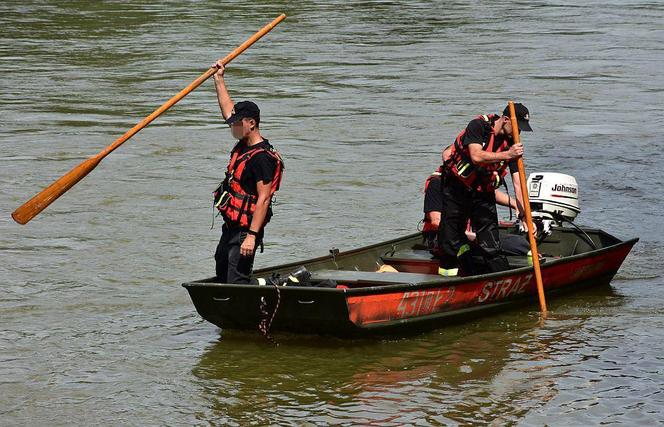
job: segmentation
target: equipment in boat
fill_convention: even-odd
[[[311,273],[304,266],[300,266],[299,268],[290,273],[286,278],[277,273],[269,277],[255,279],[251,282],[260,286],[270,285],[275,286],[307,286],[311,285]]]

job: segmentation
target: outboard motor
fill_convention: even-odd
[[[556,225],[562,225],[562,221],[572,222],[580,212],[579,203],[579,193],[576,179],[572,176],[558,173],[546,172],[542,173],[533,173],[529,175],[527,182],[528,193],[530,202],[533,219],[538,219],[544,222],[553,220]]]

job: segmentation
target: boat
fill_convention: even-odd
[[[255,284],[221,284],[213,277],[184,284],[200,316],[223,329],[259,329],[265,334],[281,331],[350,337],[380,334],[404,334],[442,327],[452,323],[474,318],[521,304],[537,304],[537,288],[532,262],[526,255],[507,256],[510,269],[499,272],[460,277],[444,277],[437,274],[438,261],[422,243],[421,233],[416,233],[345,252],[333,247],[326,256],[256,270],[253,276],[259,279]],[[573,292],[592,286],[605,285],[610,282],[638,239],[621,240],[598,228],[579,227],[568,218],[569,226],[565,226],[559,221],[540,235],[538,245],[543,283],[547,301],[561,294]],[[501,237],[521,235],[515,223],[502,223],[500,229]],[[306,272],[306,284],[291,276],[295,271]],[[541,209],[543,204],[532,203]]]
[[[213,278],[184,283],[199,314],[206,320],[223,329],[256,329],[266,315],[260,309],[261,301],[269,308],[276,309],[270,327],[271,331],[324,334],[346,337],[380,333],[391,333],[418,331],[440,327],[452,322],[520,304],[537,304],[537,292],[533,269],[526,256],[509,256],[508,260],[512,269],[496,273],[450,278],[437,275],[438,262],[421,243],[421,234],[410,235],[358,249],[341,252],[334,248],[323,257],[256,270],[255,277],[284,277],[303,266],[311,273],[311,286],[279,286],[224,284]],[[599,229],[563,227],[555,229],[537,246],[542,254],[541,265],[545,293],[548,300],[565,291],[572,292],[588,286],[609,284],[638,238],[623,241]],[[502,226],[501,234],[516,234],[515,226]],[[394,268],[398,272],[376,272],[383,264]],[[336,287],[316,287],[321,282],[336,283]]]

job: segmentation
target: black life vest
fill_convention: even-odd
[[[252,217],[256,209],[257,196],[246,192],[241,185],[242,176],[249,160],[259,153],[266,153],[276,160],[275,172],[271,182],[270,197],[279,189],[284,169],[283,161],[278,152],[270,145],[266,148],[259,148],[251,149],[240,155],[240,143],[232,150],[231,158],[226,171],[226,177],[214,193],[214,204],[222,215],[227,223],[243,228],[247,228],[251,225]],[[271,208],[272,200],[270,200],[270,207],[265,219],[263,226],[268,223],[271,216]]]
[[[503,161],[495,163],[481,163],[477,164],[472,162],[468,147],[463,145],[463,139],[467,130],[465,128],[457,137],[453,144],[450,157],[445,164],[448,169],[463,183],[470,189],[482,192],[493,191],[499,187],[504,177],[507,173],[508,161]],[[493,130],[493,125],[500,116],[494,114],[477,116],[476,119],[481,119],[488,125],[492,127],[491,134],[488,142],[485,142],[482,148],[484,151],[497,153],[509,150],[511,144],[508,138],[504,138],[502,142],[498,147],[494,147],[495,139],[496,136]]]

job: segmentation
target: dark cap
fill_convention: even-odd
[[[259,124],[260,120],[260,111],[257,105],[250,101],[242,101],[238,102],[234,105],[233,114],[223,123],[231,125],[241,119],[246,118],[251,118],[255,120],[257,125]]]
[[[533,130],[529,123],[530,116],[529,115],[529,111],[523,104],[519,103],[514,103],[514,107],[518,126],[520,131],[533,131]],[[510,117],[509,105],[504,109],[503,114],[505,116]]]

